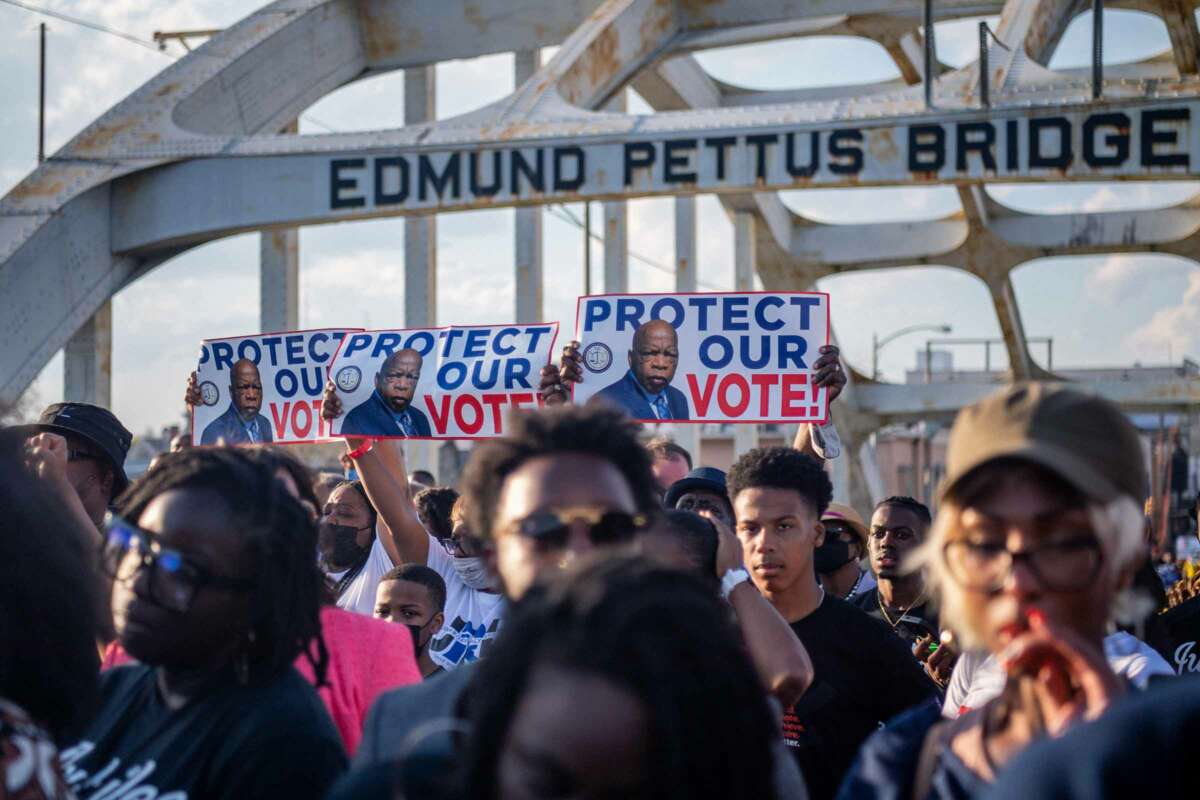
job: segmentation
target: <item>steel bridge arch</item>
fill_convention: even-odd
[[[1193,104],[1200,100],[1195,0],[1123,0],[1108,7],[1138,9],[1164,17],[1173,42],[1171,56],[1106,69],[1103,103],[1093,103],[1084,70],[1049,71],[1045,65],[1070,21],[1088,4],[1073,0],[937,0],[936,20],[1000,13],[999,41],[988,49],[991,108],[982,110],[978,62],[957,70],[937,66],[934,110],[924,103],[920,0],[485,0],[278,0],[258,10],[168,67],[92,123],[0,200],[0,329],[9,344],[0,354],[0,405],[12,403],[72,333],[123,286],[192,246],[240,231],[477,207],[715,192],[729,213],[751,220],[759,274],[768,288],[805,288],[824,275],[853,270],[934,263],[966,270],[988,285],[1016,378],[1042,374],[1029,356],[1009,274],[1024,261],[1053,254],[1158,251],[1199,259],[1200,195],[1166,210],[1053,215],[1021,213],[988,196],[982,186],[1002,180],[1190,179],[1193,167],[996,175],[979,170],[933,175],[894,170],[849,177],[822,172],[807,182],[757,170],[747,154],[723,183],[710,173],[667,185],[651,177],[631,184],[616,180],[621,145],[638,139],[660,148],[680,139],[763,136],[857,125],[867,132],[868,146],[886,146],[899,126],[926,121],[1005,119],[1056,109],[1082,115]],[[317,99],[362,78],[453,59],[562,44],[556,56],[508,97],[460,117],[386,131],[297,136],[277,134]],[[547,147],[581,142],[598,155],[586,182],[572,190],[521,191],[467,200],[437,196],[424,204],[330,208],[328,202],[330,158],[449,158],[448,153]],[[896,62],[903,79],[874,85],[774,92],[753,91],[713,81],[690,53],[709,47],[819,34],[867,36],[881,43]],[[963,210],[942,219],[911,223],[824,226],[786,208],[773,190],[806,186],[944,184],[957,187]],[[905,416],[889,387],[861,385],[859,406],[874,420]],[[1200,389],[1192,382],[1167,394],[1124,395],[1126,404],[1154,408],[1200,401]],[[626,86],[635,87],[659,113],[648,117],[598,110]],[[1188,144],[1197,151],[1200,136],[1191,125]]]

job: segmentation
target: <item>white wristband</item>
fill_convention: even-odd
[[[727,601],[734,588],[740,584],[750,580],[750,574],[743,568],[737,568],[726,571],[721,580],[721,597]]]

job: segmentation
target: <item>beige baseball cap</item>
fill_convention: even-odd
[[[944,500],[967,474],[989,462],[1003,458],[1024,459],[1051,470],[1090,499],[1105,502],[1127,495],[1140,505],[1149,493],[1148,480],[1141,443],[1135,427],[1116,405],[1105,399],[1053,384],[1029,382],[1014,384],[960,411],[950,434],[947,457],[947,473],[939,494]]]

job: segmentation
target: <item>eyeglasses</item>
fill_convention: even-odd
[[[1049,543],[1035,548],[1015,552],[998,543],[959,540],[948,542],[943,549],[943,556],[948,572],[953,580],[966,589],[991,593],[1001,589],[1019,560],[1024,562],[1040,584],[1048,590],[1063,592],[1079,591],[1092,583],[1098,575],[1103,560],[1099,542],[1093,535]]]
[[[589,526],[588,537],[593,545],[604,546],[629,542],[647,523],[647,517],[642,514],[635,514],[589,506],[580,506],[535,512],[513,524],[513,532],[533,541],[541,549],[560,549],[566,546],[571,525],[577,522],[584,522]]]
[[[68,456],[68,461],[91,460],[104,463],[106,460],[103,456],[82,450],[74,449],[69,448],[67,452]]]
[[[464,534],[460,534],[457,538],[452,536],[438,540],[447,554],[454,558],[464,558],[477,556],[481,547],[481,543],[475,537]],[[469,549],[463,545],[470,545]]]
[[[110,514],[106,522],[106,536],[101,556],[101,564],[105,572],[115,580],[127,584],[134,580],[143,568],[149,570],[149,592],[152,599],[164,608],[181,613],[187,613],[197,592],[206,586],[242,592],[252,590],[255,584],[252,580],[216,575],[197,565],[178,550],[162,547],[153,534]]]

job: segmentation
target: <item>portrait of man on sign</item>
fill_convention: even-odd
[[[251,360],[243,358],[232,364],[230,386],[231,403],[228,410],[208,425],[202,433],[201,445],[214,445],[222,443],[229,445],[272,443],[272,431],[268,419],[260,413],[263,400],[263,386],[258,368]]]
[[[628,352],[629,369],[621,379],[601,390],[590,399],[589,403],[605,403],[622,409],[638,420],[689,420],[689,408],[685,394],[670,385],[675,375],[679,360],[678,336],[672,325],[662,320],[652,320],[641,325],[635,330],[631,348]]]
[[[412,348],[394,351],[385,361],[375,377],[375,390],[367,400],[350,411],[342,424],[341,433],[345,435],[423,437],[431,436],[429,421],[424,413],[412,405],[423,363],[422,355]]]

